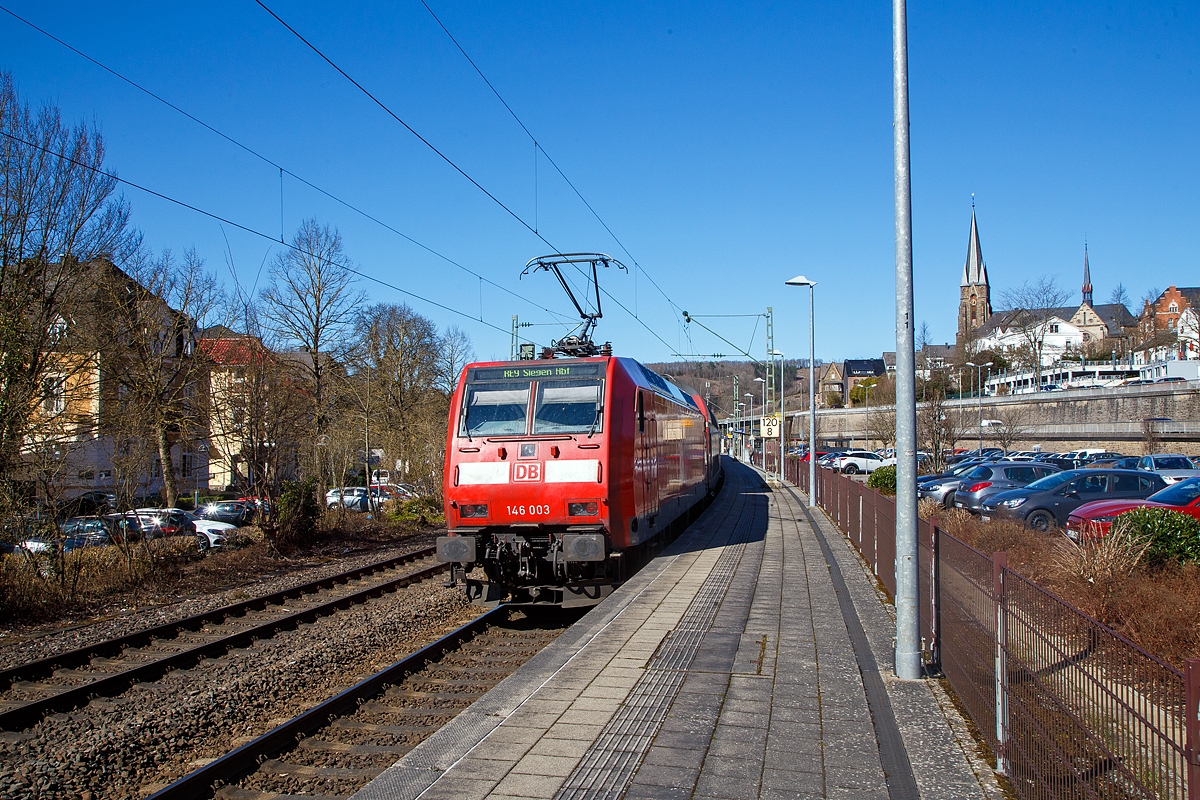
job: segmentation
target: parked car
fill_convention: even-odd
[[[886,459],[875,453],[861,450],[843,453],[831,459],[831,466],[847,474],[870,473],[881,467],[895,464],[895,458]]]
[[[1185,378],[1178,376],[1171,376],[1158,379],[1154,382],[1158,384],[1167,383],[1171,383],[1186,382]]]
[[[976,461],[968,461],[955,465],[946,475],[923,482],[918,481],[918,498],[933,500],[948,509],[952,507],[955,492],[965,476],[981,464],[988,462]]]
[[[250,524],[256,513],[256,508],[241,501],[221,501],[206,504],[197,509],[195,516],[203,520],[210,520],[229,524],[233,527],[239,527]]]
[[[978,466],[964,476],[954,494],[953,507],[965,509],[974,514],[980,513],[984,501],[994,495],[1007,490],[1022,487],[1059,470],[1051,464],[1032,462],[989,462]]]
[[[348,510],[365,511],[369,510],[369,495],[366,487],[344,487],[339,489],[335,487],[326,493],[326,503],[328,508],[342,507]]]
[[[1137,469],[1140,458],[1136,456],[1125,456],[1121,457],[1104,459],[1093,461],[1084,465],[1083,469]]]
[[[180,536],[189,535],[193,536],[198,532],[194,519],[186,512],[177,508],[140,508],[135,511],[144,536],[147,540],[169,536]]]
[[[127,512],[95,516],[82,516],[69,518],[61,524],[59,531],[61,538],[55,536],[52,531],[43,529],[39,535],[26,538],[18,542],[15,549],[33,555],[52,552],[59,545],[64,553],[86,547],[135,542],[143,537],[136,513]]]
[[[1194,477],[1200,477],[1200,470],[1197,470],[1188,457],[1180,454],[1155,454],[1141,457],[1137,469],[1155,472],[1163,476],[1169,484]]]
[[[994,459],[1004,458],[1006,454],[1003,449],[995,447],[989,447],[987,448],[977,449],[958,453],[948,459],[946,464],[951,465],[969,459],[975,458]]]
[[[59,507],[59,515],[63,517],[92,516],[113,510],[117,507],[117,495],[111,492],[103,491],[89,491],[67,501]]]
[[[1099,469],[1080,469],[1051,474],[1021,488],[1001,492],[985,499],[981,507],[981,515],[984,520],[994,517],[1023,521],[1027,527],[1040,532],[1047,532],[1053,527],[1065,527],[1071,512],[1083,505],[1099,500],[1134,500],[1143,499],[1166,487],[1165,481],[1157,475],[1135,470]]]
[[[1139,508],[1150,507],[1167,508],[1182,512],[1200,519],[1200,478],[1192,478],[1172,484],[1142,500],[1103,500],[1080,506],[1069,515],[1067,523],[1067,535],[1076,540],[1083,536],[1106,536],[1112,522],[1122,513]]]

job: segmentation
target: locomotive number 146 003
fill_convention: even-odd
[[[511,516],[522,516],[549,515],[551,510],[549,505],[509,505],[506,512]]]

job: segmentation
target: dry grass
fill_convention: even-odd
[[[936,516],[940,528],[988,556],[998,551],[1007,552],[1009,568],[1051,592],[1173,666],[1182,668],[1185,658],[1200,658],[1200,564],[1151,566],[1141,560],[1147,546],[1116,526],[1108,539],[1077,546],[1058,531],[1046,536],[1023,528],[1020,524],[995,521],[986,523],[960,510],[947,511],[933,504],[921,504],[921,517]]]
[[[320,515],[317,536],[303,548],[281,556],[257,527],[239,529],[226,547],[202,555],[191,537],[170,537],[136,545],[126,552],[115,546],[83,548],[66,554],[56,561],[48,557],[32,558],[22,553],[0,557],[0,625],[21,626],[96,615],[115,607],[133,607],[162,598],[205,594],[333,558],[381,548],[429,530],[415,521],[368,520],[364,514],[332,512]]]

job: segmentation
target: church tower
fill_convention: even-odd
[[[1088,259],[1087,246],[1085,241],[1085,253],[1084,268],[1082,292],[1083,302],[1089,306],[1092,306],[1093,289],[1090,278],[1090,269]]]
[[[971,332],[977,329],[988,321],[992,313],[990,302],[990,287],[985,264],[982,257],[974,205],[972,200],[972,216],[968,251],[960,285],[960,303],[957,340],[960,346]]]

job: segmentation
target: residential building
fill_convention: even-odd
[[[1188,360],[1200,358],[1200,327],[1197,317],[1200,312],[1200,287],[1188,287],[1178,288],[1171,285],[1154,300],[1145,302],[1142,312],[1137,321],[1137,361],[1142,364],[1171,360]]]

